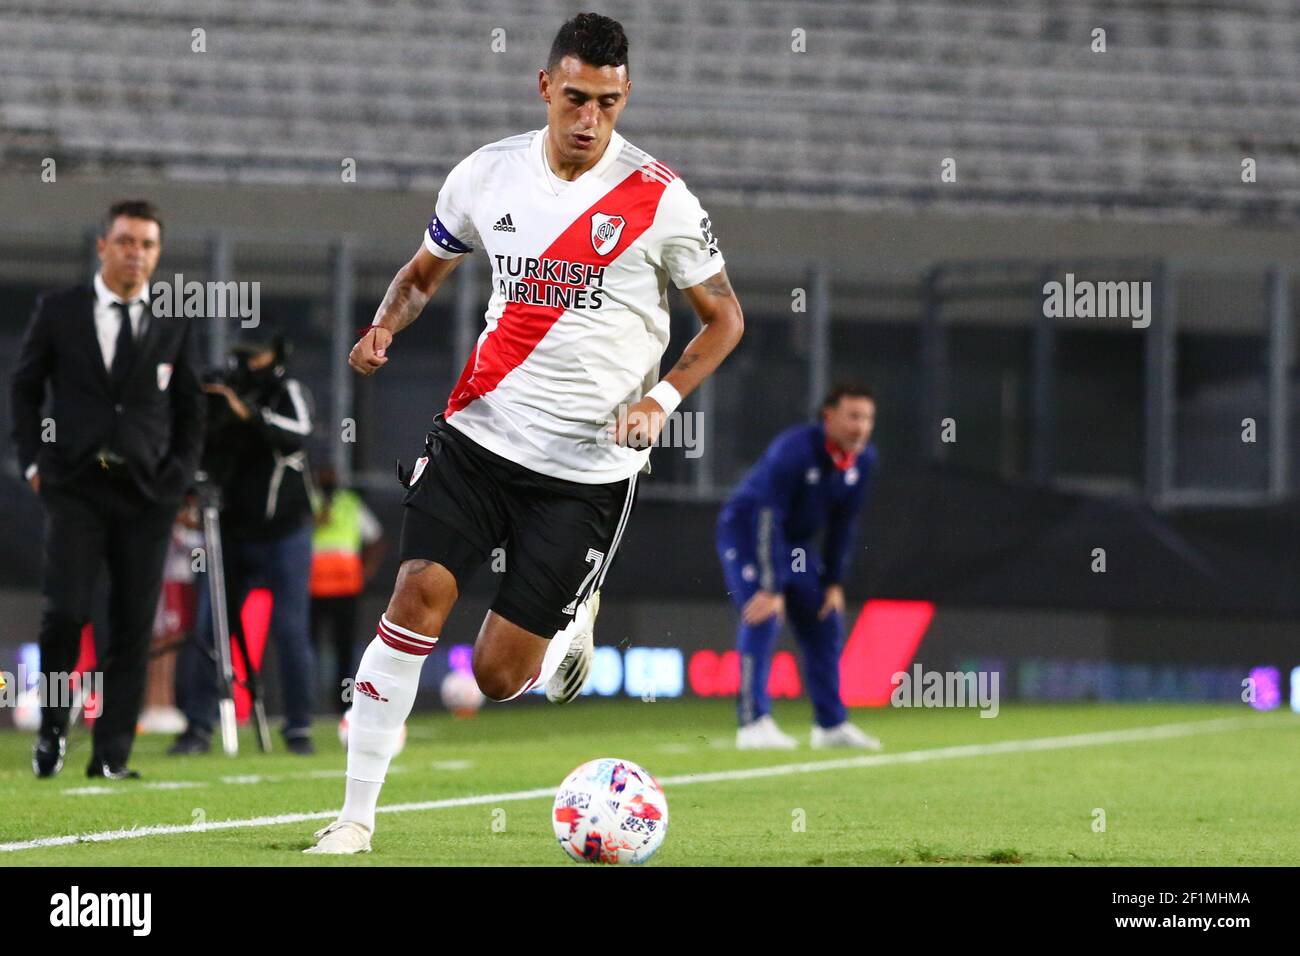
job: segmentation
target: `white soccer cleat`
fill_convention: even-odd
[[[814,725],[811,732],[811,745],[814,749],[837,748],[853,748],[879,751],[883,749],[881,742],[875,737],[867,734],[854,725],[846,721],[835,727],[824,728]]]
[[[568,651],[554,674],[546,685],[545,693],[548,700],[556,704],[568,703],[580,695],[591,673],[591,666],[594,655],[594,624],[599,609],[600,599],[598,590],[591,595],[588,601],[578,608],[573,624],[573,634]]]
[[[782,732],[770,715],[765,715],[752,722],[739,728],[736,737],[736,747],[741,750],[756,749],[776,749],[791,750],[799,747],[796,739]]]
[[[371,830],[356,822],[339,820],[314,833],[317,845],[305,849],[301,852],[312,854],[323,854],[346,855],[370,852]]]

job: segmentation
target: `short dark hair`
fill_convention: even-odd
[[[148,220],[157,223],[161,237],[163,225],[158,208],[152,203],[145,200],[124,200],[113,203],[102,220],[100,236],[107,236],[117,218],[123,217]]]
[[[562,25],[556,35],[551,48],[546,69],[550,74],[563,58],[571,55],[592,66],[626,66],[628,62],[628,41],[622,25],[617,20],[594,13],[580,13]]]
[[[858,383],[842,382],[834,386],[827,394],[821,403],[821,411],[824,412],[836,408],[844,398],[864,398],[875,402],[875,396],[871,389]]]

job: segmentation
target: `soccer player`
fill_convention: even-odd
[[[741,617],[737,638],[741,667],[736,745],[742,749],[795,749],[797,741],[780,730],[771,716],[767,689],[770,664],[784,614],[788,613],[803,654],[805,677],[814,710],[811,746],[880,749],[880,742],[848,722],[839,687],[839,661],[843,640],[844,591],[841,585],[855,537],[857,519],[877,459],[870,441],[875,419],[875,400],[867,388],[842,384],[831,391],[822,404],[819,421],[789,428],[777,437],[724,505],[717,526],[717,546],[728,591]],[[813,540],[824,529],[819,556]]]
[[[475,642],[472,664],[480,689],[493,700],[509,700],[541,684],[552,702],[565,703],[580,693],[589,673],[599,591],[628,521],[640,473],[668,414],[733,350],[743,332],[743,312],[729,284],[707,214],[676,173],[622,138],[614,129],[630,94],[626,37],[619,23],[603,16],[583,13],[561,26],[538,81],[548,126],[483,146],[453,168],[441,190],[421,248],[396,275],[372,323],[351,351],[350,366],[371,375],[393,358],[394,336],[412,322],[465,255],[479,248],[492,268],[492,290],[483,330],[407,481],[398,576],[391,599],[355,676],[344,807],[307,852],[344,854],[369,851],[379,791],[416,693],[419,672],[466,580],[498,545],[506,548],[504,576]],[[657,383],[659,363],[669,337],[668,281],[680,288],[704,325],[673,368]]]

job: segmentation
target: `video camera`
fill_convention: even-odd
[[[265,393],[284,377],[291,347],[282,334],[274,332],[262,337],[240,341],[231,347],[224,366],[210,368],[203,373],[201,380],[204,385],[215,384],[225,385],[246,405],[255,409],[262,405]],[[223,474],[220,451],[233,428],[243,427],[225,396],[217,392],[208,392],[208,399],[206,436],[203,457],[205,469],[215,477]],[[274,353],[270,363],[255,368],[251,363],[268,352]]]

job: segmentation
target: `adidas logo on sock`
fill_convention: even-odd
[[[514,233],[516,229],[513,223],[511,214],[507,214],[499,220],[492,227],[494,231],[498,231]]]
[[[388,698],[381,696],[371,681],[360,681],[355,686],[356,691],[381,702],[388,702]]]

